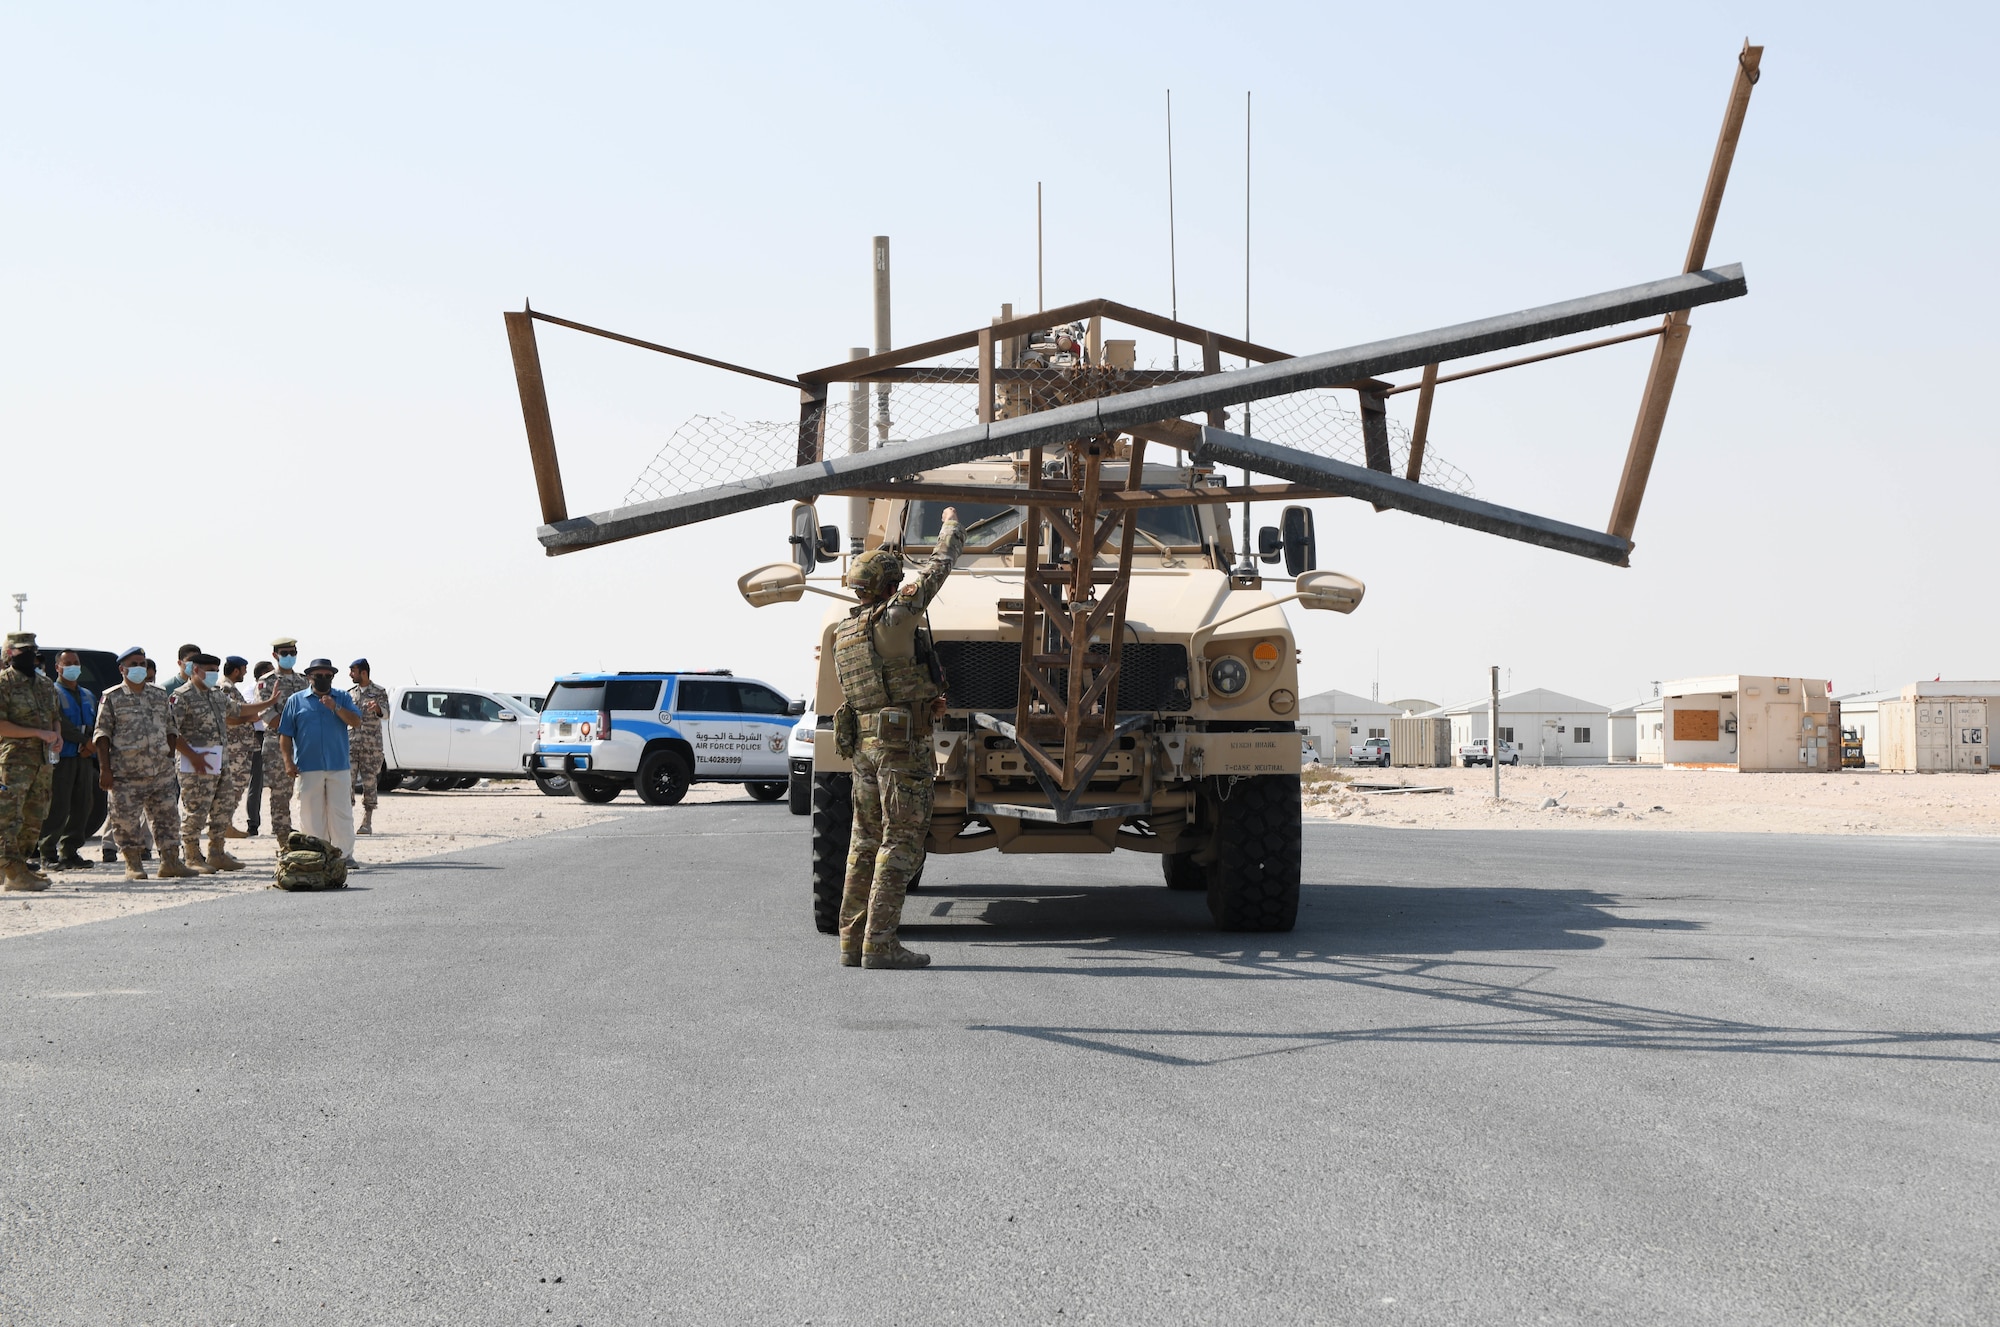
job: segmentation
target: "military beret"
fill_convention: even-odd
[[[198,653],[189,657],[193,662],[209,668],[217,668],[221,666],[221,661],[218,657],[208,653]]]
[[[24,632],[7,633],[5,641],[6,648],[11,649],[31,647],[36,646],[36,637],[34,632]]]
[[[302,670],[308,674],[319,671],[336,672],[336,667],[330,659],[322,657],[314,659]]]
[[[351,662],[350,667],[359,668],[365,671],[372,671],[369,661],[364,657],[355,659]]]
[[[248,667],[248,660],[240,656],[230,655],[223,662],[224,669],[231,669],[241,667]]]
[[[276,649],[289,645],[296,646],[297,642],[295,637],[289,636],[281,636],[271,640],[271,648]]]
[[[117,656],[116,662],[122,664],[126,660],[135,656],[144,656],[145,650],[140,646],[134,646],[126,649]]]

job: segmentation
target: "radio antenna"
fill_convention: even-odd
[[[1169,193],[1170,273],[1170,303],[1172,320],[1178,323],[1177,286],[1177,253],[1175,220],[1171,101],[1171,89],[1166,90],[1166,120],[1167,166]],[[1177,372],[1179,368],[1178,338],[1176,334],[1173,344],[1172,368]]]
[[[1043,290],[1043,233],[1042,182],[1037,181],[1036,233],[1037,237],[1037,279],[1038,313],[1045,308]]]
[[[1250,340],[1251,214],[1251,93],[1246,89],[1245,147],[1245,167],[1244,334],[1246,343]],[[1251,573],[1255,570],[1252,547],[1252,512],[1247,496],[1243,506],[1242,525],[1243,568]],[[1250,403],[1246,400],[1242,407],[1242,431],[1245,436],[1252,436]],[[1252,480],[1247,469],[1244,473],[1244,483],[1247,490]]]

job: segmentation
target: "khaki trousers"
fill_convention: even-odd
[[[331,843],[345,856],[352,856],[355,840],[353,811],[352,772],[349,767],[336,770],[309,770],[299,772],[296,787],[300,831]]]

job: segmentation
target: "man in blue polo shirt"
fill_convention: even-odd
[[[328,658],[314,659],[305,669],[309,687],[287,700],[278,728],[280,753],[287,773],[297,779],[300,831],[333,844],[352,865],[355,836],[352,809],[352,774],[348,730],[364,722],[348,696],[331,688],[336,669]]]

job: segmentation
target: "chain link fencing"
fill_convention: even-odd
[[[627,492],[627,505],[673,496],[795,468],[799,427],[796,421],[747,421],[719,414],[692,416],[669,436]],[[861,397],[859,426],[869,448],[928,437],[978,423],[978,388],[964,378],[978,366],[971,358],[911,370],[913,374],[936,372],[941,380],[867,384],[864,397],[845,383],[830,386],[824,418],[824,456],[848,454],[857,396]],[[1252,437],[1355,465],[1366,465],[1362,416],[1333,389],[1317,389],[1258,400],[1248,405]],[[1057,400],[1086,398],[1119,389],[1117,374],[1052,369],[1025,381],[1024,389]],[[1470,475],[1440,455],[1434,441],[1426,441],[1421,482],[1464,497],[1475,495]],[[1388,420],[1393,474],[1405,475],[1411,439],[1407,429],[1394,418]],[[1228,409],[1226,428],[1243,432],[1244,405]]]

